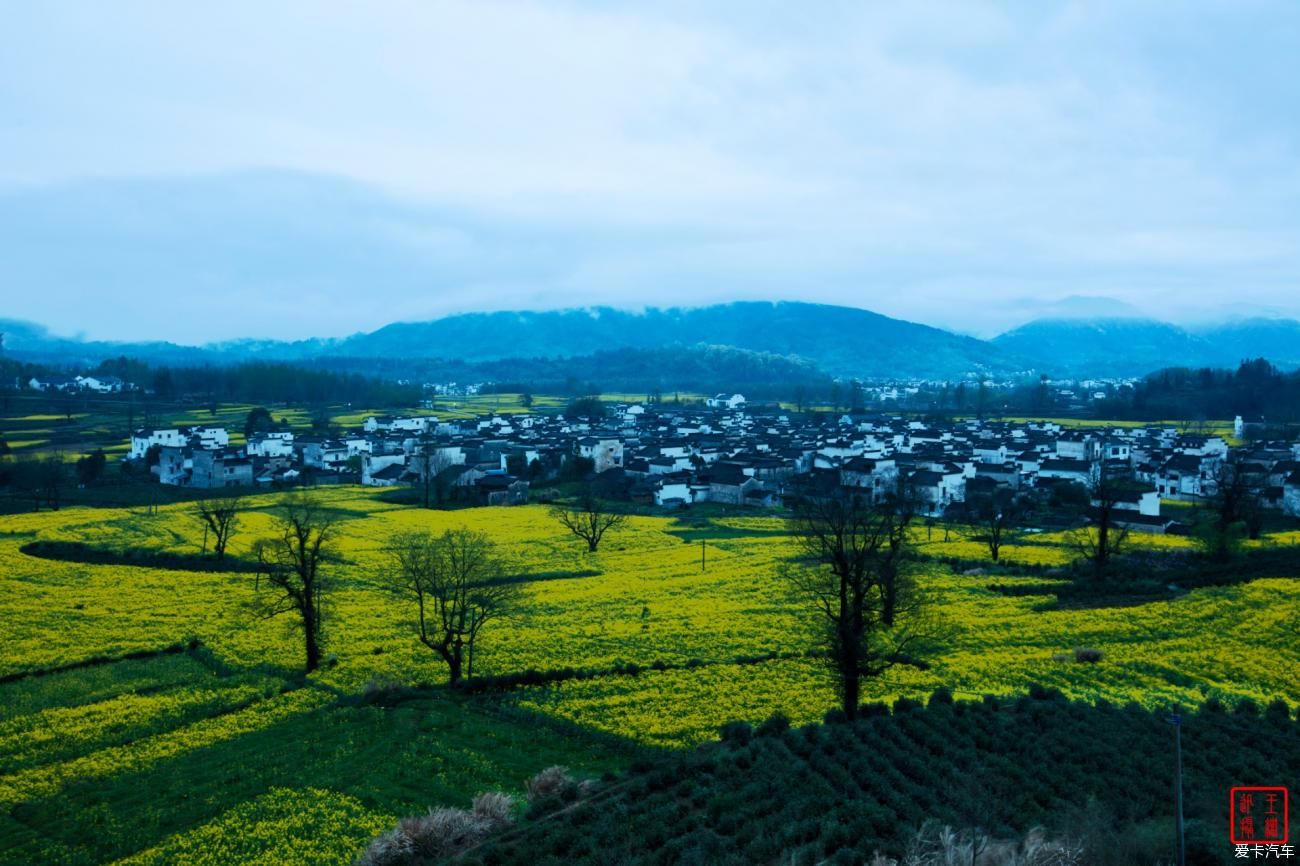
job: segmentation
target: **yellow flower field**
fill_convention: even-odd
[[[301,638],[290,618],[264,620],[253,613],[254,580],[251,574],[83,564],[34,558],[19,549],[32,540],[78,541],[113,549],[139,548],[196,554],[204,540],[188,506],[163,506],[155,516],[110,509],[73,509],[5,517],[0,534],[0,677],[202,641],[220,676],[184,655],[150,661],[97,668],[75,674],[85,694],[59,693],[59,674],[0,684],[0,806],[55,802],[71,784],[140,776],[180,760],[288,726],[299,727],[374,683],[441,684],[446,669],[413,635],[411,610],[385,590],[386,541],[401,530],[469,527],[495,538],[510,574],[552,576],[522,583],[523,603],[517,614],[486,629],[473,661],[478,675],[587,667],[608,674],[473,698],[481,706],[537,712],[590,730],[657,746],[686,746],[711,738],[727,720],[759,721],[779,711],[798,723],[819,720],[837,701],[826,662],[804,654],[817,646],[818,618],[778,577],[778,566],[794,549],[777,516],[717,517],[715,537],[686,543],[674,518],[637,516],[590,554],[539,506],[432,511],[387,504],[365,489],[331,488],[315,492],[337,518],[325,611],[326,650],[337,660],[288,692],[279,689],[301,667]],[[999,595],[989,583],[1049,585],[1051,578],[967,575],[935,562],[921,565],[917,583],[933,596],[944,634],[928,671],[901,667],[865,688],[864,701],[924,696],[943,685],[960,698],[1021,693],[1033,682],[1055,687],[1072,696],[1157,706],[1210,699],[1300,702],[1294,601],[1300,580],[1274,579],[1195,591],[1168,601],[1093,610],[1041,609],[1044,597]],[[302,814],[343,823],[338,837],[362,841],[392,818],[327,784],[318,791],[280,789],[210,814],[208,822],[150,845],[122,863],[343,863],[336,850],[317,851]],[[1008,562],[1059,566],[1074,556],[1061,535],[1023,535],[1003,550]],[[271,532],[274,495],[250,496],[229,554],[246,557],[253,541]],[[986,561],[980,542],[919,527],[914,537],[924,554]],[[1073,647],[1101,649],[1098,665],[1073,662]],[[1178,547],[1186,540],[1143,536],[1144,545]],[[1296,544],[1296,533],[1286,533],[1258,544]],[[229,851],[227,862],[195,851]],[[637,675],[608,671],[637,665]],[[482,768],[480,756],[459,758]]]
[[[226,866],[235,862],[247,866],[280,866],[285,863],[300,866],[328,866],[346,862],[375,835],[389,828],[396,818],[369,810],[356,799],[329,790],[315,789],[295,790],[276,788],[255,800],[241,804],[210,823],[188,833],[171,837],[160,845],[116,862],[113,866],[165,866],[182,863],[192,866]]]
[[[706,540],[706,571],[700,569],[700,546],[669,535],[670,519],[639,516],[590,555],[538,507],[428,511],[385,504],[357,489],[321,490],[322,501],[340,513],[336,550],[343,561],[330,567],[337,589],[327,597],[327,641],[340,664],[318,677],[331,685],[352,690],[373,679],[437,683],[445,676],[439,662],[413,639],[409,611],[383,589],[386,538],[401,530],[466,526],[492,535],[515,573],[596,571],[597,575],[526,583],[524,610],[485,633],[475,664],[481,674],[567,667],[703,663],[720,682],[746,678],[731,663],[737,657],[768,653],[799,654],[813,646],[816,622],[776,575],[777,564],[791,549],[776,517],[728,518],[722,525],[769,534]],[[1074,694],[1153,703],[1171,696],[1300,696],[1289,679],[1269,674],[1278,665],[1261,661],[1273,649],[1293,663],[1300,660],[1292,646],[1278,646],[1260,626],[1276,618],[1274,600],[1295,590],[1289,581],[1259,581],[1243,586],[1198,591],[1175,601],[1092,611],[1035,611],[1041,599],[1004,597],[986,589],[987,578],[963,577],[935,564],[919,578],[938,597],[952,645],[914,691],[919,693],[941,682],[976,693],[1013,691],[1036,679]],[[259,621],[247,609],[253,595],[251,575],[79,564],[33,559],[17,551],[23,542],[37,538],[197,552],[203,533],[184,506],[169,506],[154,517],[142,518],[117,511],[80,509],[7,518],[0,549],[8,591],[1,603],[9,626],[0,636],[0,674],[56,666],[94,655],[115,656],[199,637],[228,665],[296,667],[301,648],[290,621]],[[1056,536],[1024,536],[1003,551],[1008,562],[1063,564],[1073,555]],[[272,496],[252,497],[230,552],[243,554],[255,538],[270,531]],[[981,543],[935,532],[928,542],[921,528],[917,540],[923,552],[938,556],[982,557]],[[1104,650],[1108,661],[1096,667],[1051,663],[1051,655],[1084,644]],[[805,718],[817,717],[834,702],[820,672],[807,678],[819,698],[808,702]],[[1178,668],[1197,680],[1197,689],[1172,689],[1158,671]],[[728,715],[723,708],[695,727],[694,738],[708,736]],[[1186,540],[1152,536],[1144,544],[1182,546]],[[635,724],[618,732],[642,736]]]

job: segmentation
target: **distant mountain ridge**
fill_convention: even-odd
[[[1008,374],[1025,369],[1032,364],[981,340],[855,308],[796,302],[740,302],[695,308],[650,309],[633,312],[606,307],[540,312],[463,313],[425,322],[396,323],[345,338],[289,342],[242,340],[189,348],[166,343],[144,344],[86,343],[27,332],[7,346],[11,354],[35,360],[89,360],[121,354],[169,363],[227,363],[250,358],[291,361],[318,358],[496,361],[512,358],[564,358],[617,349],[647,349],[674,346],[727,346],[805,361],[834,376],[955,378],[973,372]]]
[[[1152,319],[1125,317],[1121,318],[1049,318],[1035,320],[998,336],[991,342],[1009,352],[1038,360],[1043,369],[1090,375],[1138,375],[1166,367],[1235,367],[1244,359],[1264,357],[1280,367],[1300,367],[1300,323],[1294,320],[1256,318],[1191,330]]]
[[[729,347],[786,359],[828,375],[845,377],[953,379],[975,372],[1003,376],[1044,372],[1054,375],[1136,376],[1169,366],[1234,366],[1243,358],[1263,356],[1283,367],[1300,367],[1300,322],[1287,319],[1247,319],[1193,330],[1139,317],[1086,318],[1066,317],[1036,319],[988,341],[851,307],[795,302],[746,301],[693,308],[652,308],[637,312],[604,307],[539,312],[521,311],[458,314],[423,322],[401,322],[347,337],[295,341],[235,340],[195,347],[165,342],[115,343],[56,337],[36,324],[0,319],[6,353],[13,357],[59,364],[93,364],[106,357],[126,355],[154,363],[182,365],[234,363],[245,360],[322,361],[338,367],[350,363],[391,372],[442,369],[458,363],[508,370],[495,362],[530,358],[533,369],[550,369],[540,362],[581,358],[621,350],[682,350],[692,347]],[[686,365],[695,371],[698,358]]]
[[[1025,368],[1023,363],[984,341],[854,308],[794,302],[740,302],[696,308],[649,309],[639,313],[603,307],[551,312],[509,312],[462,314],[422,323],[399,323],[341,341],[326,353],[364,357],[403,356],[494,360],[511,357],[552,357],[619,348],[649,348],[675,344],[726,346],[801,358],[834,375],[872,377],[896,375],[943,377],[977,371],[1006,372]]]

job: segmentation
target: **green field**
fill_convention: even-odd
[[[198,553],[203,533],[185,504],[166,505],[150,516],[137,510],[80,508],[3,517],[0,546],[0,863],[136,863],[345,863],[378,828],[433,804],[463,805],[480,789],[519,791],[528,775],[557,762],[594,776],[626,766],[638,753],[695,746],[731,720],[758,722],[779,711],[798,724],[818,721],[837,701],[826,663],[804,653],[817,645],[816,622],[775,573],[792,549],[779,518],[700,508],[687,519],[639,515],[590,555],[537,506],[441,512],[399,507],[357,487],[316,491],[340,520],[326,611],[327,648],[337,663],[302,679],[300,640],[287,620],[264,620],[250,612],[254,579],[248,574],[65,562],[29,557],[19,549],[31,540],[75,541],[103,548]],[[1294,603],[1300,579],[1275,578],[1197,590],[1130,607],[1045,609],[1049,596],[994,593],[988,583],[1031,583],[1050,591],[1050,577],[962,574],[988,562],[978,542],[919,529],[917,549],[932,558],[919,577],[949,626],[930,670],[903,669],[870,685],[865,700],[921,698],[946,685],[961,699],[1022,694],[1034,683],[1054,687],[1071,697],[1163,708],[1171,703],[1300,701]],[[502,545],[512,574],[574,574],[526,582],[520,613],[485,633],[474,671],[485,676],[578,667],[604,672],[595,677],[470,696],[452,696],[441,686],[446,670],[409,630],[410,612],[381,589],[384,539],[403,529],[460,527],[483,530]],[[1005,570],[1062,565],[1073,555],[1060,537],[1039,534],[1003,548]],[[253,540],[271,532],[273,496],[251,497],[231,554],[245,557]],[[1101,664],[1078,664],[1067,656],[1080,645],[1103,651]],[[425,686],[390,707],[381,698],[396,685]],[[206,861],[181,855],[219,843],[223,859]],[[1300,538],[1294,531],[1258,543],[1289,550]],[[1184,539],[1150,537],[1154,549],[1184,547]]]

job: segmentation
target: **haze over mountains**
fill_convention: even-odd
[[[1192,330],[1138,316],[1038,319],[986,341],[856,308],[796,302],[739,302],[693,308],[649,309],[637,313],[605,307],[545,312],[504,312],[460,314],[424,322],[396,323],[345,338],[292,341],[239,340],[194,347],[163,342],[131,343],[94,342],[53,336],[40,325],[1,319],[6,355],[17,358],[67,364],[90,363],[118,354],[166,364],[231,363],[251,359],[294,361],[326,359],[335,367],[363,361],[396,374],[442,369],[435,361],[461,365],[465,373],[508,371],[507,359],[583,359],[617,350],[622,367],[635,367],[640,350],[647,365],[663,365],[666,348],[691,357],[695,367],[705,362],[699,347],[728,347],[755,354],[754,364],[782,363],[835,376],[870,378],[957,378],[976,371],[999,375],[1141,375],[1166,366],[1234,366],[1245,357],[1265,357],[1282,367],[1300,367],[1300,322],[1288,319],[1249,319]]]

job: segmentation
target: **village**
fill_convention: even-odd
[[[763,508],[778,507],[793,484],[803,482],[867,492],[876,500],[905,482],[926,517],[958,515],[972,499],[1008,494],[1046,499],[1063,488],[1095,493],[1104,480],[1124,482],[1115,505],[1121,526],[1157,533],[1186,531],[1161,502],[1200,502],[1216,494],[1226,464],[1253,480],[1250,494],[1262,509],[1300,516],[1300,441],[1251,441],[1232,448],[1225,436],[1188,433],[1173,425],[1068,427],[1058,422],[963,419],[939,422],[884,415],[787,412],[775,404],[750,405],[739,395],[717,395],[697,407],[634,402],[611,404],[598,420],[535,412],[502,413],[471,420],[443,420],[433,415],[369,416],[358,429],[326,435],[277,429],[251,433],[239,448],[224,428],[211,426],[142,429],[133,433],[128,460],[146,464],[161,484],[197,488],[260,487],[356,483],[372,487],[420,486],[436,502],[510,506],[547,498],[550,484],[595,478],[602,496],[673,509],[704,502]],[[1233,441],[1250,436],[1249,426],[1236,419]]]

